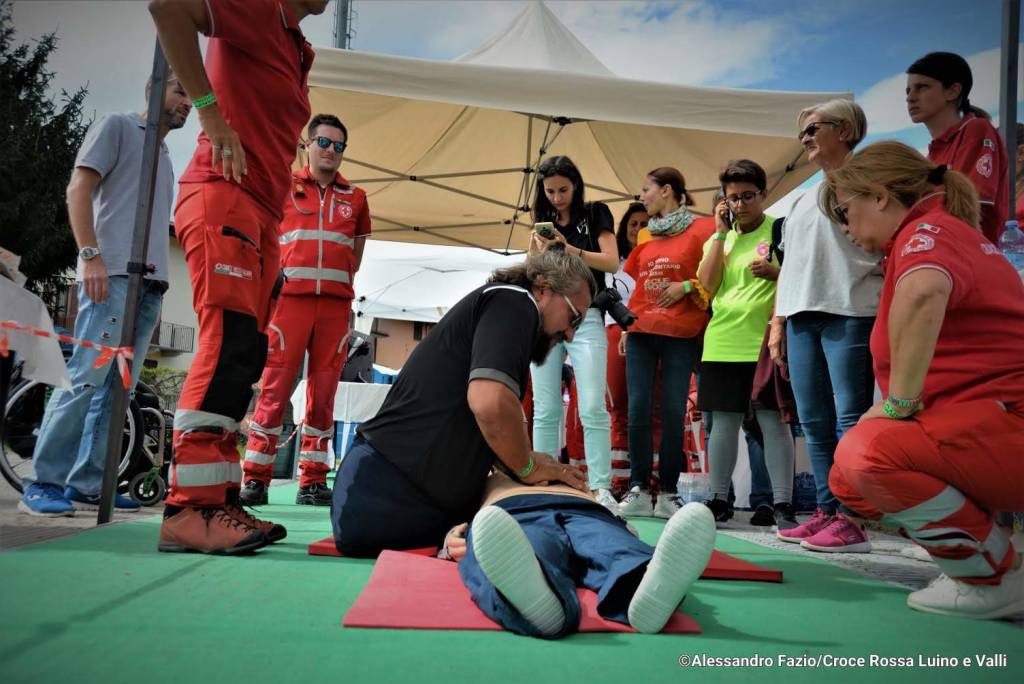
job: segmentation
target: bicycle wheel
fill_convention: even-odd
[[[22,380],[12,389],[7,405],[3,424],[0,428],[0,470],[7,481],[20,493],[23,489],[22,480],[32,473],[32,458],[44,412],[53,388],[47,385],[30,380]],[[119,464],[119,479],[131,463],[141,458],[141,441],[138,437],[142,423],[142,415],[133,399],[126,412],[122,445],[122,458]]]

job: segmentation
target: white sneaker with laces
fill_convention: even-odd
[[[642,489],[638,486],[634,486],[627,493],[619,505],[619,511],[620,515],[628,517],[642,516],[653,517],[654,510],[652,498],[648,490]]]
[[[653,510],[653,516],[658,518],[669,519],[678,511],[682,508],[682,504],[676,494],[661,493],[658,497]]]
[[[601,488],[593,491],[597,503],[603,506],[617,516],[619,513],[619,504],[609,489]]]
[[[911,593],[907,599],[908,606],[915,610],[937,614],[975,619],[998,619],[1012,616],[1024,612],[1024,567],[1006,573],[999,585],[973,585],[954,580],[944,574],[939,575],[928,587]]]

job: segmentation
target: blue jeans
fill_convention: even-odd
[[[645,333],[629,333],[626,343],[626,373],[628,393],[628,439],[631,469],[630,487],[638,486],[646,490],[650,485],[653,450],[651,420],[656,374],[660,360],[661,400],[661,443],[659,449],[659,484],[661,492],[672,494],[676,492],[683,459],[683,421],[697,349],[697,340],[693,338],[681,338]]]
[[[802,312],[787,318],[787,351],[792,388],[815,482],[817,505],[827,513],[834,513],[841,507],[827,484],[838,440],[873,405],[874,379],[869,344],[871,332],[875,319],[871,317],[850,317],[818,312]]]
[[[531,364],[531,374],[534,408],[533,449],[557,456],[559,449],[559,431],[562,415],[562,367],[566,351],[573,365],[578,395],[579,417],[584,429],[584,446],[590,489],[611,488],[611,421],[606,405],[607,338],[602,315],[597,309],[589,308],[582,324],[575,334],[572,342],[564,342],[554,346],[543,364]]]
[[[25,478],[25,486],[35,482],[74,487],[84,494],[91,496],[100,494],[105,463],[108,432],[110,426],[113,383],[122,381],[115,359],[98,369],[92,366],[100,351],[76,345],[67,367],[72,386],[71,390],[55,389],[48,403],[41,425],[33,457],[34,476]],[[109,346],[120,346],[129,276],[111,276],[107,301],[99,304],[87,297],[82,283],[78,283],[78,309],[74,337]],[[145,280],[134,342],[135,355],[131,365],[133,391],[138,379],[161,309],[162,289],[158,283]]]
[[[743,431],[747,446],[749,463],[751,474],[751,485],[749,497],[749,506],[752,510],[762,505],[773,506],[774,499],[772,483],[765,462],[763,440],[759,427],[756,431],[751,428],[757,427],[756,418],[751,426],[746,420],[743,425]],[[703,415],[703,421],[707,437],[704,446],[707,451],[713,423],[713,411],[706,411]]]
[[[579,585],[597,593],[597,611],[603,618],[628,625],[628,606],[653,555],[653,548],[640,540],[627,530],[625,522],[615,517],[604,507],[572,496],[535,494],[509,497],[493,504],[503,508],[518,522],[530,543],[550,587],[562,605],[566,618],[562,632],[548,638],[557,638],[578,631],[581,611],[576,589]],[[543,637],[504,597],[483,573],[473,551],[473,530],[471,526],[467,535],[467,552],[458,565],[459,572],[474,601],[487,616],[510,631],[529,636]]]

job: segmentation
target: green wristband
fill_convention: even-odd
[[[920,403],[921,395],[917,397],[909,399],[902,399],[891,396],[888,397],[888,401],[895,407],[903,410],[916,409]]]
[[[910,413],[906,414],[899,413],[889,397],[887,398],[883,404],[883,410],[889,418],[897,420],[903,420],[909,418],[922,409],[924,405],[919,402],[911,408],[914,408]]]
[[[201,109],[216,104],[217,100],[215,93],[212,91],[207,94],[193,100],[192,103],[196,109]]]
[[[528,462],[526,466],[522,469],[515,472],[515,476],[520,480],[530,475],[533,471],[535,466],[535,462],[531,454],[528,458]]]
[[[713,236],[712,236],[714,240],[718,241],[722,241],[726,240],[728,233],[726,232],[718,232],[716,231]]]
[[[688,280],[683,281],[683,287],[684,293],[689,294],[693,291],[693,287],[692,283]]]

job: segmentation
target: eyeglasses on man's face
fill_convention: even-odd
[[[573,330],[578,330],[584,319],[584,314],[578,311],[567,296],[563,294],[562,295],[572,314],[569,324]]]

